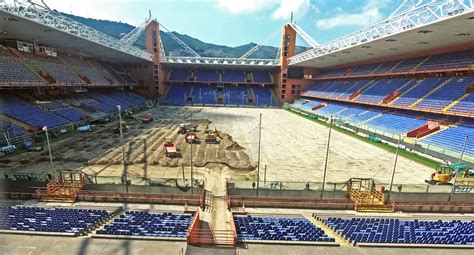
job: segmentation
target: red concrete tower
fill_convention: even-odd
[[[287,87],[288,63],[288,58],[294,56],[296,53],[296,32],[290,24],[286,24],[283,28],[282,40],[281,45],[280,70],[277,80],[278,82],[278,88],[276,92],[279,101],[282,103],[288,102],[288,97],[291,93],[291,88]]]

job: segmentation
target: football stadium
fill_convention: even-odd
[[[185,36],[169,30],[150,13],[141,24],[127,27],[115,36],[83,19],[49,8],[48,1],[26,0],[1,0],[0,5],[0,254],[446,254],[474,254],[474,0],[403,1],[389,16],[364,28],[325,43],[319,43],[292,20],[283,23],[273,35],[279,41],[272,58],[260,53],[270,48],[264,42],[251,45],[237,55],[210,56]]]

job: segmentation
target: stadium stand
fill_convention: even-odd
[[[62,208],[50,208],[28,207],[0,207],[0,229],[4,230],[19,231],[41,232],[60,233],[68,233],[77,235],[81,233],[89,231],[111,215],[105,210],[78,209]]]
[[[466,95],[466,97],[464,98],[456,104],[449,109],[448,110],[449,112],[454,113],[459,113],[463,114],[474,115],[474,93],[471,92],[470,94]]]
[[[260,71],[254,71],[252,72],[253,76],[253,80],[256,84],[257,83],[271,84],[272,82],[271,78],[268,72]]]
[[[110,235],[139,236],[168,237],[186,238],[188,228],[192,220],[192,214],[155,213],[136,211],[126,211],[124,215],[121,215],[112,222],[104,226],[104,228],[96,231],[97,234]]]
[[[440,131],[421,140],[421,143],[427,145],[432,146],[436,146],[459,152],[461,152],[463,149],[466,137],[472,138],[467,141],[465,153],[474,156],[474,138],[474,128],[465,126],[457,126]]]
[[[474,221],[462,221],[458,220],[446,221],[403,220],[397,219],[356,218],[345,219],[341,218],[332,217],[327,219],[321,219],[324,223],[343,237],[353,243],[377,243],[400,244],[439,244],[462,245],[474,245]]]
[[[245,72],[241,71],[237,71],[227,70],[222,73],[222,81],[225,82],[232,82],[241,83],[245,82],[246,76]]]
[[[8,136],[11,138],[21,136],[25,134],[25,130],[21,127],[6,120],[4,120],[0,119],[0,133],[8,133]]]
[[[264,240],[287,241],[298,241],[321,242],[335,242],[335,240],[327,236],[324,231],[314,225],[308,220],[304,218],[280,218],[264,217],[242,216],[234,216],[234,219],[239,240]]]
[[[275,100],[272,95],[271,89],[267,87],[254,86],[253,89],[252,87],[255,97],[255,101],[257,106],[274,106],[279,104],[275,101]]]
[[[22,122],[30,126],[34,127],[38,127],[47,126],[51,128],[66,125],[68,121],[58,116],[45,111],[38,107],[29,104],[25,102],[14,96],[10,95],[6,96],[0,95],[0,113],[17,120]]]
[[[205,82],[219,82],[220,80],[220,76],[218,72],[214,70],[198,70],[196,73],[196,81]]]
[[[418,71],[430,70],[453,69],[465,68],[470,66],[473,62],[474,54],[474,50],[467,51],[463,51],[443,54],[431,56],[428,60],[417,68]]]
[[[83,84],[83,83],[76,74],[69,70],[67,65],[63,64],[58,58],[54,57],[42,57],[27,53],[22,54],[27,60],[28,62],[46,72],[55,79],[56,83],[73,84]]]
[[[402,116],[391,114],[382,114],[382,115],[367,122],[366,123],[369,127],[386,132],[399,135],[404,134],[408,132],[424,125],[427,121],[425,120]]]
[[[179,69],[172,69],[169,77],[170,81],[188,81],[189,74],[189,70]]]
[[[249,101],[248,102],[249,95],[248,90],[246,87],[240,86],[235,86],[229,85],[224,87],[225,98],[224,102],[225,104],[238,105],[247,105]]]
[[[414,107],[418,109],[432,110],[436,110],[440,111],[450,103],[464,95],[466,90],[468,86],[474,84],[474,77],[467,77],[459,79],[452,78],[445,84],[440,88],[430,95],[425,98],[419,103]]]
[[[8,49],[1,45],[0,46],[0,83],[14,84],[17,83],[41,83],[45,82],[28,69],[19,59],[15,57],[10,53]]]
[[[215,104],[216,102],[215,97],[216,99],[217,91],[215,86],[207,85],[197,84],[193,86],[192,95],[192,102],[198,104]]]
[[[391,80],[380,80],[377,82],[375,82],[360,94],[354,101],[375,104],[379,103],[392,92],[397,90],[403,85],[405,84],[410,80],[406,79],[395,79]]]
[[[186,103],[186,97],[190,95],[192,87],[193,86],[187,85],[171,84],[168,92],[165,99],[165,103],[173,105],[185,105]]]

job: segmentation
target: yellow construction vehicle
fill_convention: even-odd
[[[462,182],[474,182],[474,172],[470,169],[464,164],[455,164],[451,165],[443,164],[437,166],[436,171],[432,173],[430,179],[425,180],[426,183],[434,185],[453,185],[454,178],[458,178],[457,181]]]
[[[204,141],[209,144],[215,143],[213,144],[215,144],[219,143],[218,138],[218,133],[216,129],[212,130],[213,129],[206,129],[205,132],[204,137]]]

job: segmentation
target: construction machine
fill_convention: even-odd
[[[125,133],[129,131],[129,127],[126,121],[122,121],[121,123],[119,122],[114,130],[115,135],[120,133],[120,126],[122,126],[122,132]]]
[[[175,157],[177,154],[177,150],[175,144],[172,142],[172,138],[170,137],[166,137],[165,140],[164,146],[164,150],[166,157]]]
[[[196,125],[189,123],[181,123],[179,126],[178,133],[181,134],[185,134],[189,131],[197,132],[195,131],[197,131],[197,125]]]
[[[187,143],[191,144],[192,143],[200,143],[200,140],[197,135],[195,131],[187,131],[185,135],[185,139]]]
[[[432,173],[430,179],[426,179],[425,182],[432,185],[453,185],[454,178],[458,178],[457,181],[464,182],[469,181],[474,183],[474,170],[470,169],[464,164],[441,164],[436,167],[436,171]]]
[[[204,141],[209,144],[215,144],[219,143],[218,138],[218,133],[216,129],[212,130],[213,129],[206,129],[205,132],[204,137]]]

